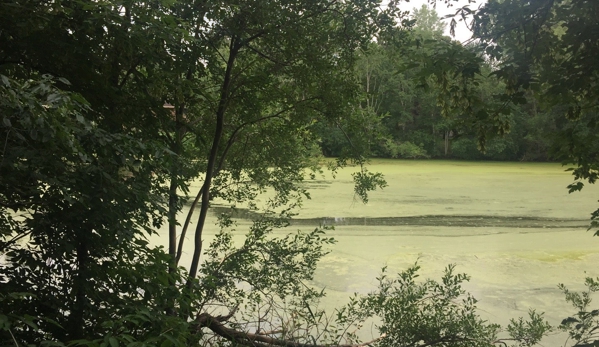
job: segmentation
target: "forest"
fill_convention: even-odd
[[[478,149],[476,132],[457,110],[449,114],[443,114],[438,102],[440,94],[432,79],[423,79],[418,64],[422,60],[414,56],[436,52],[440,41],[451,45],[452,37],[445,35],[445,24],[434,9],[424,6],[409,15],[413,21],[409,37],[411,47],[402,47],[398,50],[397,46],[374,42],[361,51],[356,68],[356,74],[362,86],[363,97],[360,107],[376,116],[378,137],[373,135],[370,155],[375,157],[416,159],[437,158],[448,158],[470,160],[537,161],[557,161],[561,159],[554,144],[561,126],[560,117],[563,111],[553,106],[540,105],[533,92],[528,90],[522,95],[523,99],[510,105],[509,125],[510,131],[503,136],[495,136],[488,142],[484,152]],[[485,46],[474,39],[464,44],[474,53],[485,59],[480,66],[481,72],[470,82],[476,84],[470,92],[479,94],[482,102],[491,102],[505,90],[505,82],[493,75],[494,63],[485,52]],[[324,128],[321,134],[322,148],[324,155],[336,157],[342,154],[347,142],[341,128]]]
[[[449,158],[469,160],[534,161],[560,161],[564,159],[559,140],[565,128],[573,125],[563,121],[566,104],[556,102],[550,103],[539,99],[538,85],[520,90],[518,95],[505,100],[510,115],[503,120],[509,130],[502,136],[493,136],[486,145],[484,152],[480,150],[477,133],[465,111],[459,108],[444,113],[439,102],[442,93],[431,76],[431,70],[422,71],[425,64],[440,64],[425,60],[439,54],[444,45],[451,45],[452,38],[444,34],[446,25],[432,8],[425,6],[410,13],[411,24],[409,43],[400,46],[374,42],[359,52],[360,56],[355,70],[362,87],[361,112],[370,112],[376,120],[376,136],[372,136],[369,148],[371,157],[421,159],[430,158]],[[500,66],[505,73],[507,65],[499,65],[490,52],[500,48],[514,52],[522,48],[518,37],[501,37],[490,46],[483,41],[492,33],[485,33],[481,23],[478,34],[464,44],[466,48],[483,60],[479,62],[477,75],[469,80],[469,93],[477,93],[481,103],[495,103],[505,91],[507,81],[497,74]],[[322,130],[322,150],[325,155],[337,157],[342,154],[347,142],[342,126]],[[439,55],[438,58],[449,64],[457,64],[452,56]],[[457,88],[463,77],[455,75],[448,80]],[[457,73],[461,67],[447,65],[444,72]],[[549,41],[540,41],[538,45],[554,45]],[[553,27],[559,37],[563,28]],[[532,57],[518,57],[518,59],[532,59]]]
[[[368,170],[369,158],[555,161],[568,165],[573,175],[570,193],[595,182],[599,174],[599,94],[599,2],[591,0],[490,0],[478,6],[455,7],[450,32],[458,20],[468,23],[473,37],[463,44],[444,34],[445,26],[431,6],[404,12],[398,0],[267,0],[101,0],[1,0],[0,15],[0,346],[285,346],[533,346],[556,328],[569,334],[568,346],[599,346],[599,310],[592,309],[591,294],[599,290],[599,279],[588,278],[583,293],[561,288],[573,307],[558,327],[551,327],[536,310],[504,327],[479,317],[475,298],[462,287],[469,278],[449,263],[440,281],[419,279],[417,264],[407,269],[382,269],[376,292],[353,296],[347,305],[328,313],[317,305],[327,292],[310,284],[319,261],[335,241],[325,227],[279,234],[311,194],[305,183],[326,171],[334,173],[347,165],[359,168],[353,175],[355,199],[368,203],[370,193],[386,186],[384,173]],[[241,244],[232,240],[233,211],[240,204],[257,213]],[[219,233],[206,243],[207,218],[216,200],[226,202],[232,209],[218,216]],[[364,342],[356,331],[370,323],[374,339]],[[589,229],[598,236],[599,212],[592,212]],[[156,247],[147,240],[159,236],[162,246]],[[184,258],[185,244],[194,250]]]

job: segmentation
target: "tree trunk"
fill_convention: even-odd
[[[85,240],[78,240],[76,249],[77,271],[74,281],[73,291],[75,296],[71,313],[69,317],[69,326],[67,327],[69,338],[69,340],[73,340],[82,339],[84,336],[84,324],[85,308],[87,300],[86,290],[87,280],[86,272],[87,272],[88,249]]]
[[[182,154],[182,141],[185,130],[182,123],[184,109],[184,105],[177,105],[174,115],[175,117],[175,133],[171,149],[176,155],[171,166],[170,179],[168,212],[169,234],[169,242],[168,251],[171,258],[169,269],[170,274],[176,269],[177,263],[176,259],[177,253],[177,223],[176,219],[178,210],[177,208],[178,202],[178,182],[181,172],[179,158]]]
[[[238,40],[235,36],[231,41],[229,49],[229,56],[220,95],[218,108],[216,114],[216,126],[212,145],[208,161],[204,183],[202,187],[203,194],[201,200],[200,214],[196,228],[194,239],[194,251],[187,284],[189,288],[197,274],[202,250],[202,235],[209,206],[211,181],[213,177],[220,142],[223,135],[225,112],[227,107],[230,89],[233,68],[239,48],[238,44]]]
[[[445,140],[444,147],[444,153],[446,157],[448,155],[449,147],[449,130],[446,130],[445,133],[445,137],[444,135]]]

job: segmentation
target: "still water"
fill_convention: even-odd
[[[328,308],[342,305],[352,293],[368,293],[376,287],[376,278],[383,266],[387,266],[389,272],[400,272],[417,261],[421,266],[421,277],[439,279],[446,264],[457,264],[457,270],[471,275],[471,281],[465,286],[479,301],[480,315],[490,321],[506,325],[511,317],[525,316],[531,308],[546,312],[546,318],[555,326],[572,312],[556,285],[562,282],[572,289],[582,289],[585,276],[599,277],[599,239],[586,230],[591,212],[598,207],[599,187],[587,186],[580,192],[569,194],[566,187],[573,179],[559,164],[537,163],[518,163],[378,160],[369,165],[369,170],[383,173],[389,185],[384,190],[371,193],[369,202],[366,206],[354,198],[351,174],[356,168],[343,169],[334,180],[330,175],[306,182],[313,199],[305,201],[291,227],[276,232],[282,234],[299,230],[310,230],[321,224],[335,225],[335,229],[328,233],[338,241],[318,267],[313,285],[327,288],[327,299],[321,304]],[[238,215],[239,223],[236,239],[240,241],[252,214],[241,211]],[[205,240],[206,245],[217,230],[214,217],[208,223]],[[186,264],[193,250],[189,249],[181,264]],[[555,342],[563,342],[563,336],[553,336]]]

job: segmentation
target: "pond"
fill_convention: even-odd
[[[369,170],[383,173],[389,185],[384,190],[371,193],[369,203],[364,205],[354,197],[351,175],[357,168],[345,168],[333,179],[330,175],[306,182],[313,199],[306,201],[290,227],[277,232],[282,234],[300,229],[310,230],[322,223],[336,226],[330,233],[338,242],[320,263],[313,285],[327,288],[328,295],[323,305],[328,308],[343,304],[352,293],[368,293],[376,287],[376,278],[383,266],[387,266],[389,272],[400,272],[416,262],[422,266],[421,277],[439,279],[447,264],[456,264],[458,271],[471,275],[471,281],[465,286],[479,301],[480,314],[490,321],[506,325],[511,317],[526,316],[530,308],[546,312],[546,317],[554,326],[573,312],[556,286],[561,282],[573,289],[582,289],[585,276],[599,277],[599,239],[587,230],[591,212],[598,207],[599,186],[587,186],[580,192],[569,194],[566,187],[573,179],[558,163],[524,163],[377,160],[371,163]],[[242,237],[249,213],[241,212],[239,216],[238,239]],[[218,229],[209,222],[205,241],[209,240]],[[564,343],[563,335],[549,338]]]

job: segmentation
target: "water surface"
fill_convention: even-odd
[[[523,316],[532,308],[545,312],[550,322],[555,325],[572,312],[557,288],[557,283],[564,283],[574,289],[582,289],[585,276],[599,276],[599,239],[586,231],[591,212],[598,207],[598,187],[588,186],[581,192],[569,194],[566,187],[573,179],[560,165],[547,163],[520,163],[378,160],[370,165],[369,170],[384,173],[389,186],[381,191],[370,193],[370,203],[364,205],[355,199],[351,174],[356,168],[342,169],[334,180],[330,175],[305,182],[306,188],[310,189],[312,199],[305,202],[290,227],[276,232],[282,234],[300,229],[309,230],[321,224],[336,226],[330,233],[338,242],[320,264],[314,280],[314,286],[327,288],[328,296],[323,305],[328,308],[341,304],[354,292],[367,293],[375,289],[377,276],[384,265],[392,272],[398,272],[419,261],[422,277],[439,278],[446,264],[457,264],[457,270],[472,275],[467,287],[479,301],[480,314],[491,321],[505,325],[511,317]],[[241,241],[249,218],[256,217],[255,213],[239,208],[234,215],[239,221],[235,239]],[[206,230],[206,242],[217,232],[213,217]],[[212,211],[217,213],[230,210],[216,203]],[[548,340],[553,343],[563,342],[563,336]]]

